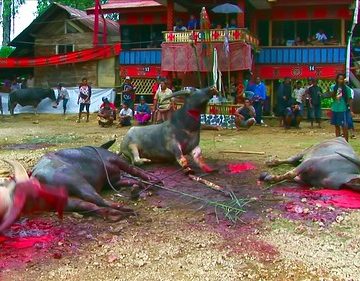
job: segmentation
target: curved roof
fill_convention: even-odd
[[[95,15],[89,15],[84,11],[80,10],[67,6],[54,2],[48,8],[45,12],[34,19],[35,20],[8,44],[17,48],[10,56],[18,56],[28,55],[33,51],[33,47],[35,39],[35,34],[47,26],[52,23],[59,22],[59,16],[61,13],[65,13],[65,17],[78,24],[86,30],[90,32],[94,31],[94,27]],[[106,19],[107,34],[111,36],[119,35],[119,24],[116,22],[109,19]],[[102,20],[99,20],[99,33],[102,33],[103,31],[104,24]],[[16,50],[20,47],[24,49],[22,51]]]

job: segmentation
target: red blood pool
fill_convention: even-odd
[[[327,206],[331,205],[336,207],[343,208],[360,209],[360,193],[350,190],[343,189],[339,190],[324,189],[316,190],[311,190],[302,187],[298,188],[285,188],[279,188],[274,191],[274,193],[279,194],[284,194],[289,197],[306,198],[308,203],[313,204],[319,203],[323,206]]]
[[[256,169],[256,166],[250,162],[244,162],[242,163],[234,164],[230,164],[228,165],[228,169],[232,175],[233,174],[241,173],[248,170],[252,170]]]
[[[51,220],[36,218],[34,219],[29,219],[23,220],[13,225],[0,236],[0,272],[4,269],[19,268],[32,261],[47,260],[46,257],[53,255],[54,247],[58,242],[64,240],[64,231],[60,226],[55,226]]]

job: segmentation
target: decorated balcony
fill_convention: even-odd
[[[328,46],[310,46],[270,47],[262,47],[260,51],[256,57],[256,63],[259,64],[326,64],[344,64],[346,55],[346,46]]]
[[[238,28],[234,29],[211,29],[209,38],[211,42],[224,42],[227,31],[228,33],[229,42],[244,42],[251,45],[255,48],[257,48],[259,44],[259,40],[253,35],[245,28]],[[200,30],[191,31],[182,31],[181,32],[167,31],[163,32],[164,36],[164,43],[181,43],[202,42],[205,38],[205,32]]]

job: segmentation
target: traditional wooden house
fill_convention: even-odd
[[[210,64],[205,62],[212,60],[205,53],[205,48],[217,48],[219,67],[223,74],[223,84],[227,86],[228,76],[236,76],[240,81],[244,71],[252,68],[252,51],[256,48],[258,41],[245,27],[245,13],[232,14],[231,18],[237,18],[238,26],[229,30],[228,38],[230,54],[224,52],[224,44],[226,36],[226,29],[217,27],[215,23],[225,25],[226,15],[213,13],[210,9],[225,1],[171,1],[157,1],[147,0],[143,1],[109,0],[102,8],[103,13],[118,13],[121,31],[122,45],[123,49],[119,57],[119,72],[121,77],[131,76],[137,86],[138,94],[151,96],[151,87],[157,75],[166,76],[173,81],[181,81],[182,86],[187,85],[200,86],[200,84],[205,85],[208,78],[206,73],[212,71]],[[201,37],[204,31],[199,29],[199,23],[195,31],[175,32],[174,28],[175,22],[181,19],[185,26],[192,13],[199,20],[201,9],[205,6],[211,19],[208,41],[204,42]],[[240,0],[236,1],[239,7],[244,7],[246,0]],[[94,8],[86,10],[90,14],[94,13]],[[199,79],[197,72],[202,73]],[[197,59],[199,63],[199,69],[197,65]]]
[[[106,4],[102,5],[104,13],[118,13],[122,36],[125,46],[119,57],[120,76],[131,75],[139,85],[143,85],[141,93],[150,93],[150,86],[156,76],[161,74],[182,79],[185,85],[197,85],[197,77],[193,71],[196,64],[192,50],[193,43],[200,43],[201,31],[173,31],[176,20],[181,19],[185,26],[191,13],[199,19],[201,7],[206,6],[213,27],[219,24],[224,27],[226,15],[213,13],[211,9],[216,6],[228,2],[235,4],[242,9],[243,13],[229,14],[227,18],[237,21],[237,28],[232,30],[229,37],[232,47],[232,54],[239,54],[231,56],[230,73],[237,77],[237,82],[242,83],[243,70],[251,62],[251,70],[254,76],[259,75],[265,82],[268,87],[270,105],[266,106],[269,112],[276,104],[275,94],[279,81],[287,76],[296,79],[305,80],[309,77],[314,77],[320,79],[320,84],[325,90],[335,77],[336,73],[345,71],[346,43],[347,33],[351,25],[353,10],[353,0],[237,0],[231,1],[211,0],[163,0],[149,1],[109,0]],[[213,28],[210,32],[211,42],[215,45],[223,44],[225,37],[225,28]],[[322,29],[329,38],[325,42],[317,42],[313,40],[316,33]],[[250,45],[252,53],[240,51],[240,46],[246,50],[246,45]],[[163,35],[161,46],[157,42],[161,30]],[[224,81],[229,71],[222,71]],[[244,66],[238,65],[244,63],[244,59],[250,59]],[[92,13],[94,9],[89,9],[87,13]],[[224,60],[221,53],[220,62]]]
[[[24,63],[24,67],[31,68],[35,79],[35,85],[44,87],[53,86],[60,82],[72,86],[76,85],[80,82],[82,77],[87,77],[89,81],[93,86],[102,87],[114,87],[118,76],[116,69],[118,62],[117,58],[120,48],[113,49],[109,48],[120,41],[119,24],[113,20],[106,19],[106,23],[107,43],[93,46],[94,23],[95,17],[92,15],[87,15],[86,12],[53,2],[48,9],[36,19],[14,39],[11,41],[10,45],[16,47],[15,51],[10,55],[15,61],[15,67]],[[104,21],[100,18],[99,25],[99,42],[101,42],[104,35]],[[23,58],[28,58],[27,64],[20,60]]]

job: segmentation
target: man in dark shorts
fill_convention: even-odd
[[[79,94],[77,103],[80,104],[79,111],[79,116],[77,122],[80,123],[82,112],[84,109],[85,107],[87,114],[86,122],[89,122],[89,113],[91,94],[91,88],[88,84],[87,78],[83,78],[82,81],[82,82],[79,86]]]
[[[249,128],[255,124],[256,122],[255,116],[256,116],[255,110],[254,108],[251,104],[249,99],[245,98],[244,102],[244,106],[243,106],[236,110],[235,114],[234,112],[235,118],[235,124],[238,131],[241,127],[248,128]]]

